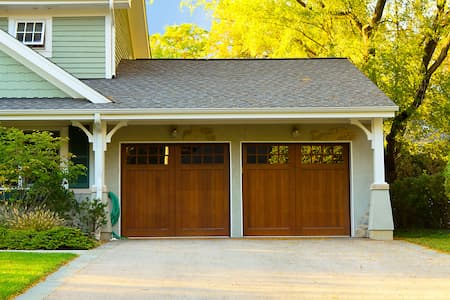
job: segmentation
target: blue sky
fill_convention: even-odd
[[[194,23],[208,30],[210,29],[211,19],[201,8],[195,10],[192,16],[188,8],[184,7],[181,11],[179,7],[180,0],[154,0],[154,3],[150,5],[146,0],[148,25],[150,34],[157,33],[164,33],[164,26],[185,23]]]

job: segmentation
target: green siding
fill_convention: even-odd
[[[115,26],[116,32],[115,59],[116,67],[122,59],[132,59],[133,55],[130,36],[130,32],[128,16],[127,10],[121,9],[115,11]]]
[[[4,17],[0,17],[0,29],[7,32],[8,30],[8,18]]]
[[[44,98],[67,97],[69,96],[18,62],[1,51],[0,52],[0,98]]]
[[[105,78],[105,17],[55,17],[53,20],[53,38],[52,61],[76,77],[84,79],[89,78]]]

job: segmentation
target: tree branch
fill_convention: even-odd
[[[372,34],[372,30],[377,26],[380,21],[382,17],[387,0],[378,0],[371,20],[369,24],[364,27],[364,33],[367,39],[369,39],[370,38]]]

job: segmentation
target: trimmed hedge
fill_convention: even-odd
[[[448,198],[445,192],[445,179],[442,174],[434,175],[426,175],[425,174],[415,177],[408,177],[400,179],[390,185],[395,227],[400,229],[413,228],[425,228],[444,229],[448,227],[449,215],[449,209]]]
[[[51,250],[60,250],[77,249],[82,250],[91,249],[99,245],[97,242],[88,236],[82,233],[79,229],[64,227],[55,227],[51,229],[42,231],[28,230],[18,230],[3,228],[0,227],[0,249],[17,250],[36,250],[40,249]]]

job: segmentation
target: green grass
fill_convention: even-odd
[[[421,229],[419,230],[415,230],[395,231],[395,237],[409,242],[417,244],[436,250],[447,253],[450,253],[450,230],[437,230]]]
[[[0,299],[10,299],[19,294],[46,277],[46,276],[77,256],[76,254],[62,253],[36,253],[14,252],[0,252]]]

